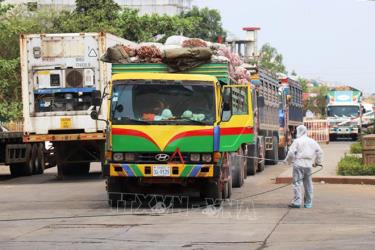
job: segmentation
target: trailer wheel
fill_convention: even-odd
[[[36,174],[43,174],[45,167],[45,162],[44,149],[44,145],[43,143],[39,143],[37,146],[37,157],[36,161],[38,162],[36,165]]]
[[[20,171],[22,176],[27,176],[32,175],[34,167],[34,163],[32,157],[32,144],[27,144],[26,147],[26,153],[25,151],[26,156],[26,160],[24,164],[21,164],[21,166],[22,166]]]
[[[247,175],[255,175],[258,168],[258,159],[255,157],[258,157],[258,148],[257,144],[250,144],[246,147],[248,148],[247,152],[247,156],[252,158],[247,158]]]
[[[245,167],[240,163],[242,163],[240,157],[237,156],[237,153],[230,153],[228,159],[228,164],[230,164],[232,169],[232,174],[231,172],[232,180],[232,186],[236,188],[240,187],[243,185],[244,181],[244,171],[243,167]]]

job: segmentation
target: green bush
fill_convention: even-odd
[[[354,156],[345,155],[340,161],[338,164],[338,175],[349,176],[366,176],[375,175],[375,165],[364,166],[361,158]]]
[[[355,142],[357,143],[353,143],[350,148],[350,153],[355,154],[361,154],[363,149],[362,146],[361,142]]]

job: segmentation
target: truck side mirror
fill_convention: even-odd
[[[91,119],[96,120],[98,120],[99,115],[97,111],[96,110],[92,110],[90,114]]]
[[[95,90],[92,94],[92,102],[91,102],[93,106],[97,107],[101,106],[102,99],[101,96],[101,92],[99,90]]]
[[[264,96],[258,96],[258,107],[260,108],[264,108],[265,106],[265,100]]]

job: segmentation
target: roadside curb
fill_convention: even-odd
[[[375,185],[375,176],[333,176],[329,177],[314,177],[312,178],[313,182],[323,182],[329,184],[358,184],[371,185]],[[284,184],[291,183],[292,181],[292,177],[277,177],[276,180],[276,184]]]

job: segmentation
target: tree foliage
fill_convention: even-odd
[[[218,10],[214,9],[204,8],[200,9],[195,6],[191,10],[182,13],[181,16],[183,18],[194,18],[196,21],[194,25],[194,30],[191,31],[184,34],[190,37],[195,37],[210,41],[216,42],[220,36],[221,37],[225,38],[226,34],[222,26],[221,16]]]
[[[286,73],[286,68],[284,64],[283,63],[283,58],[282,54],[279,53],[276,48],[272,47],[270,44],[266,43],[262,47],[260,51],[260,56],[258,64],[260,67],[268,70],[275,73]]]

